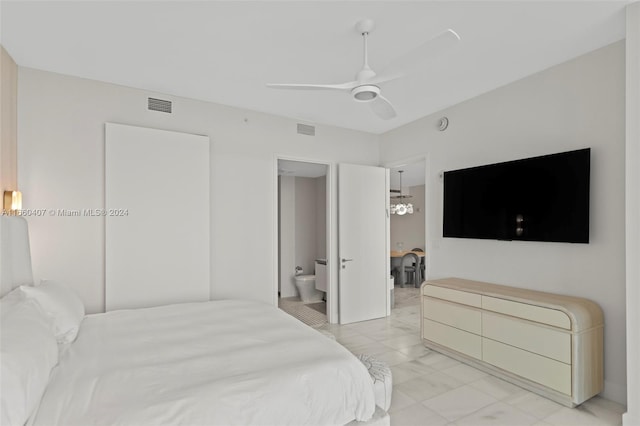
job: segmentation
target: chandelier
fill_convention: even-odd
[[[413,205],[410,203],[404,201],[413,197],[410,195],[402,195],[402,176],[403,170],[399,170],[400,184],[400,190],[391,190],[391,192],[398,193],[400,194],[389,197],[393,200],[398,200],[398,203],[392,204],[390,206],[391,214],[403,215],[408,214],[413,214],[414,210]]]

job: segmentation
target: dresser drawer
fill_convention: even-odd
[[[486,338],[482,338],[482,345],[483,361],[530,380],[556,390],[567,395],[571,395],[571,366],[530,352],[507,345]]]
[[[423,338],[447,347],[477,359],[482,359],[482,346],[481,337],[477,335],[427,319],[423,319]]]
[[[541,323],[570,330],[571,326],[570,318],[563,312],[559,310],[542,307],[524,303],[507,300],[488,296],[481,296],[482,300],[482,308],[488,310]]]
[[[477,334],[481,334],[481,312],[472,308],[467,307],[463,305],[455,304],[424,296],[423,299],[423,314],[425,318],[439,322],[450,326]]]
[[[486,312],[482,312],[482,336],[501,342],[560,361],[567,364],[571,364],[571,335],[567,332],[549,328],[535,323],[528,322]]]
[[[476,307],[481,307],[481,295],[477,294],[430,285],[425,285],[423,288],[423,295],[437,298],[453,302]]]

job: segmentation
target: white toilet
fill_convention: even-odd
[[[320,291],[315,288],[315,275],[298,275],[294,277],[296,286],[301,299],[303,303],[308,303],[319,302],[323,300],[324,292]]]

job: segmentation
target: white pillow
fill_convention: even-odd
[[[23,292],[18,288],[16,288],[4,296],[0,299],[0,313],[4,319],[4,312],[10,312],[10,308],[25,300],[25,296]]]
[[[56,282],[43,280],[39,286],[20,286],[21,290],[23,291],[27,298],[35,299],[39,304],[45,313],[51,316],[53,320],[54,333],[59,343],[70,343],[74,341],[77,335],[80,324],[85,314],[83,303],[74,292],[64,285]]]
[[[23,425],[33,413],[37,407],[48,383],[51,371],[58,361],[58,346],[51,328],[50,320],[35,301],[23,298],[20,300],[3,301],[1,305],[2,315],[0,326],[0,384],[1,406],[0,425]]]

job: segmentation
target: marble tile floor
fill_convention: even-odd
[[[625,410],[623,406],[596,396],[575,409],[568,408],[471,367],[424,347],[420,340],[420,307],[418,303],[392,310],[392,316],[386,318],[345,325],[326,324],[317,328],[331,332],[339,342],[355,354],[367,353],[385,361],[391,366],[393,377],[393,396],[390,411],[392,426],[452,425],[467,426],[494,425],[517,426],[523,425],[554,426],[621,425],[621,415]]]

